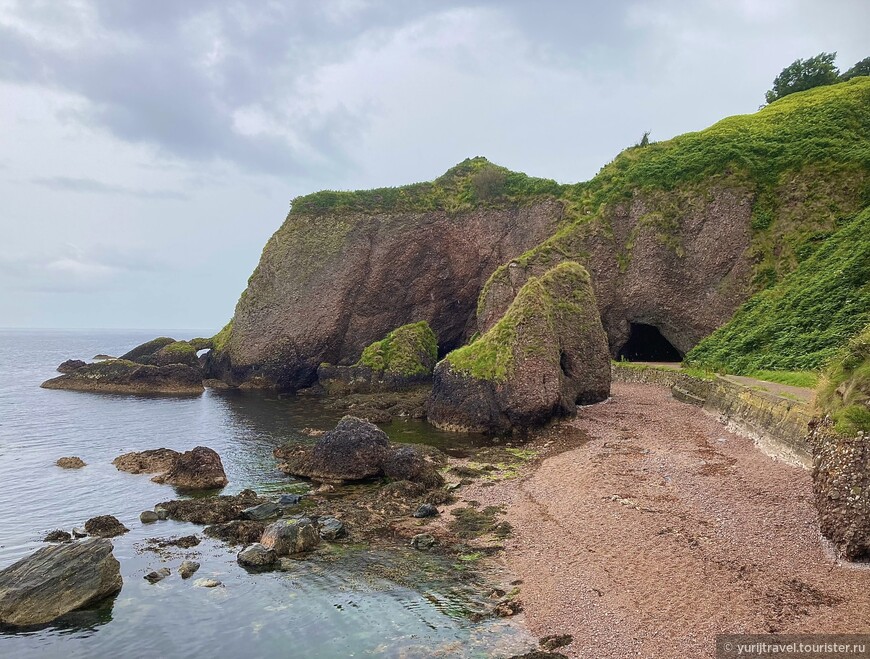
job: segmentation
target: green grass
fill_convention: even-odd
[[[761,370],[749,372],[747,376],[770,382],[811,389],[817,386],[819,379],[819,373],[812,371],[782,371]]]
[[[232,334],[233,324],[232,320],[224,326],[211,340],[213,348],[216,352],[220,352],[226,349],[227,344],[229,341]]]
[[[753,296],[737,311],[731,320],[697,345],[686,357],[687,364],[746,376],[761,371],[814,371],[826,365],[844,344],[870,321],[870,207],[849,221],[793,272],[776,285]]]
[[[385,338],[366,347],[363,352],[356,366],[366,366],[376,371],[392,373],[407,376],[430,374],[437,359],[437,337],[427,322],[421,321],[416,323],[408,324],[391,331]]]
[[[870,324],[868,324],[837,354],[824,372],[816,392],[816,405],[822,413],[830,415],[838,432],[848,435],[853,435],[860,431],[870,434]]]

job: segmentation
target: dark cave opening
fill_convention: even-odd
[[[661,333],[657,327],[640,323],[630,323],[630,336],[617,355],[617,360],[663,362],[678,362],[682,361],[683,356]]]

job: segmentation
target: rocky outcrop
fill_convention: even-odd
[[[328,364],[321,364],[317,371],[319,384],[329,395],[341,395],[405,390],[429,383],[437,359],[438,351],[437,337],[425,321],[403,326],[392,331],[383,339],[372,344],[364,349],[360,358],[353,366],[335,366]]]
[[[297,205],[267,244],[259,264],[237,306],[223,351],[217,345],[208,356],[208,375],[234,384],[295,390],[313,383],[319,364],[353,365],[365,347],[406,323],[425,319],[436,333],[443,349],[459,346],[475,332],[475,305],[482,285],[498,265],[532,247],[556,230],[563,205],[546,197],[495,208],[480,207],[450,212],[443,210],[388,212],[316,212]]]
[[[63,374],[71,373],[73,371],[84,366],[86,366],[86,362],[82,360],[72,359],[63,362],[57,367],[57,371]]]
[[[813,466],[812,473],[815,502],[819,517],[820,530],[824,536],[831,540],[839,554],[848,560],[870,560],[870,444],[866,435],[860,431],[855,435],[847,436],[836,432],[830,420],[817,419],[810,424],[809,442],[813,451]]]
[[[111,515],[101,515],[90,519],[85,522],[84,528],[88,535],[98,537],[109,538],[124,534],[130,531],[117,518]]]
[[[117,359],[88,364],[69,373],[43,382],[41,386],[48,389],[62,389],[95,392],[129,394],[162,394],[185,395],[200,394],[203,390],[201,370],[197,367],[180,364],[172,364],[160,366],[146,365],[122,359]]]
[[[154,482],[169,484],[184,490],[205,490],[223,488],[228,482],[220,457],[215,451],[207,447],[198,446],[177,456],[173,461],[169,470],[165,473],[153,478]]]
[[[303,517],[299,518],[290,518],[278,520],[267,526],[260,540],[260,544],[268,549],[274,550],[277,556],[283,556],[303,553],[311,551],[317,547],[321,539],[316,526],[309,518]]]
[[[214,496],[198,498],[180,499],[159,503],[154,509],[159,510],[164,510],[170,519],[206,525],[215,525],[222,524],[235,520],[240,520],[245,509],[258,504],[264,503],[265,499],[257,496],[256,492],[249,490],[245,490],[237,495],[229,496]]]
[[[112,542],[106,539],[90,539],[81,541],[45,547],[26,557],[0,572],[0,623],[15,626],[27,626],[48,623],[65,614],[100,601],[120,591],[122,584],[119,564],[112,554]]]
[[[151,363],[151,359],[153,355],[163,348],[176,342],[175,339],[168,337],[158,337],[137,346],[120,356],[120,359],[145,364]]]
[[[161,473],[169,471],[177,458],[181,455],[178,451],[165,448],[126,453],[114,459],[112,463],[118,470],[134,474],[145,473]]]
[[[64,469],[77,469],[85,467],[86,463],[79,457],[75,456],[70,456],[66,457],[61,457],[56,461],[56,465]]]
[[[279,469],[290,475],[299,476],[327,483],[343,483],[381,476],[403,480],[412,478],[428,487],[435,487],[444,483],[432,462],[412,448],[392,445],[383,431],[370,422],[351,416],[345,416],[333,430],[326,433],[313,446],[295,445],[274,449],[275,457],[280,460]]]
[[[539,426],[555,417],[573,414],[578,403],[592,403],[609,397],[610,363],[606,336],[602,327],[588,273],[575,262],[563,262],[543,275],[528,280],[502,318],[476,341],[450,354],[436,367],[434,385],[427,409],[429,421],[442,429],[492,433],[502,433]]]

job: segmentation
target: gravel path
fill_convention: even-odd
[[[664,387],[614,383],[612,401],[583,409],[570,425],[588,434],[589,442],[543,459],[527,476],[490,487],[471,486],[462,494],[486,504],[506,504],[515,532],[507,547],[508,568],[523,580],[520,593],[530,630],[536,635],[571,633],[575,643],[561,651],[574,657],[713,657],[714,635],[723,632],[870,632],[870,570],[835,562],[818,535],[809,473],[764,456],[749,440],[733,434],[697,408],[675,401]]]

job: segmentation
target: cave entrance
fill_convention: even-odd
[[[678,362],[682,361],[683,356],[661,333],[656,326],[639,323],[630,323],[630,336],[618,353],[616,360],[660,362]]]

